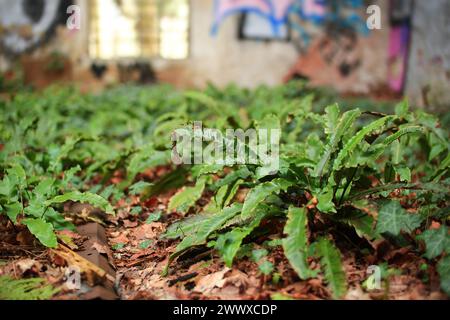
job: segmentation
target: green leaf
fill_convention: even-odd
[[[337,212],[335,206],[333,202],[333,191],[330,187],[330,190],[324,189],[325,193],[318,194],[317,197],[318,202],[317,207],[317,208],[320,212],[327,213],[335,213]]]
[[[53,225],[54,229],[59,231],[62,230],[70,230],[76,232],[76,229],[74,225],[69,221],[65,220],[63,216],[52,208],[51,207],[46,210],[44,218],[45,218],[45,221],[50,223]]]
[[[9,196],[12,192],[14,188],[14,185],[12,184],[10,179],[8,175],[5,175],[3,179],[3,180],[0,181],[0,195]]]
[[[395,172],[399,175],[400,179],[400,181],[407,182],[411,181],[411,171],[408,167],[399,165],[395,165],[394,168]]]
[[[213,111],[217,114],[219,115],[223,115],[224,113],[229,114],[229,111],[225,108],[221,108],[221,107],[220,103],[205,93],[193,91],[189,91],[184,93],[185,97],[190,99],[205,106]]]
[[[123,243],[117,243],[113,245],[112,244],[112,249],[115,250],[120,250],[124,248],[125,246],[125,244]]]
[[[139,248],[142,249],[146,249],[151,245],[153,241],[151,240],[146,240],[142,241],[139,245]]]
[[[314,273],[309,268],[307,261],[308,244],[307,225],[307,212],[306,208],[298,208],[291,206],[288,211],[288,219],[283,232],[288,236],[282,240],[282,244],[285,256],[289,261],[292,267],[303,281],[304,280],[312,277]]]
[[[408,114],[409,108],[409,104],[407,99],[404,99],[402,102],[398,103],[395,107],[395,111],[396,115],[400,118],[406,118],[404,117]]]
[[[450,237],[448,233],[448,228],[444,225],[439,228],[440,229],[427,230],[417,237],[417,239],[425,241],[426,249],[425,258],[432,259],[439,256],[445,251],[448,253],[450,252]]]
[[[78,191],[74,191],[53,198],[44,202],[45,206],[50,206],[54,204],[59,204],[64,203],[68,201],[72,201],[76,202],[87,203],[95,207],[100,209],[109,214],[114,214],[114,210],[110,203],[105,199],[99,195],[88,192],[82,193]]]
[[[295,300],[295,299],[288,295],[287,295],[280,293],[273,293],[271,296],[271,300],[278,301],[291,300]]]
[[[6,213],[9,219],[14,223],[18,222],[17,221],[17,217],[23,210],[22,204],[18,202],[13,202],[15,203],[10,203],[12,204],[5,205]]]
[[[262,249],[258,249],[252,250],[251,257],[254,262],[258,262],[264,258],[268,255],[268,250],[263,248]]]
[[[90,139],[82,138],[84,137],[80,137],[72,138],[74,137],[71,137],[67,138],[64,144],[52,158],[49,165],[49,171],[53,172],[57,170],[58,168],[62,169],[61,162],[61,160],[69,155],[69,153],[73,151],[78,143]]]
[[[47,179],[42,180],[35,188],[33,191],[36,197],[41,198],[39,199],[45,200],[47,196],[51,194],[53,189],[53,187],[55,180],[51,178],[47,178]]]
[[[347,290],[346,278],[343,269],[340,253],[336,247],[328,240],[324,238],[320,238],[315,244],[315,248],[318,254],[321,259],[321,266],[324,272],[325,278],[332,292],[334,298],[338,299],[342,298],[345,294]]]
[[[263,219],[269,214],[264,210],[260,209],[256,214],[256,217],[250,222],[248,226],[242,227],[236,227],[231,231],[226,233],[219,236],[216,242],[215,248],[216,248],[228,267],[231,267],[234,259],[241,246],[244,239],[252,233],[254,229],[258,227]]]
[[[52,248],[57,248],[57,238],[54,231],[52,224],[44,221],[40,219],[25,219],[21,222],[27,226],[30,231],[44,246]]]
[[[153,185],[153,184],[144,181],[140,181],[136,183],[129,187],[129,190],[130,194],[134,195],[138,195],[142,193],[145,189]]]
[[[388,232],[394,235],[399,235],[401,231],[411,232],[415,229],[420,226],[422,219],[419,215],[415,215],[407,213],[405,209],[404,210],[398,201],[391,200],[382,204],[378,214],[378,220],[376,230],[379,233],[384,233]]]
[[[443,258],[440,261],[437,266],[437,270],[439,274],[440,278],[440,282],[442,290],[449,296],[450,296],[450,255],[448,255]]]
[[[132,183],[135,178],[137,174],[143,172],[145,169],[165,164],[169,161],[170,157],[170,152],[155,151],[153,144],[145,147],[141,150],[133,155],[127,167],[127,182]]]
[[[68,170],[64,172],[64,176],[62,182],[63,187],[66,188],[68,187],[69,183],[71,183],[77,173],[81,171],[81,167],[78,165],[74,167],[73,167]]]
[[[335,131],[338,124],[340,112],[340,109],[338,104],[334,104],[327,107],[326,106],[325,113],[326,114],[325,121],[325,134],[330,135]]]
[[[337,124],[335,130],[331,134],[325,147],[324,152],[313,173],[314,177],[321,177],[323,172],[326,168],[328,163],[331,156],[335,151],[344,134],[346,134],[355,121],[361,114],[360,109],[355,109],[344,113]]]
[[[337,170],[341,168],[342,164],[346,157],[348,157],[351,152],[354,151],[357,146],[361,144],[362,140],[370,133],[383,127],[387,121],[394,119],[396,117],[390,116],[385,117],[375,121],[366,126],[362,129],[347,142],[344,147],[339,153],[335,161],[333,166],[333,170]]]
[[[173,196],[170,200],[168,207],[169,211],[177,210],[179,212],[186,213],[201,197],[205,188],[206,184],[206,177],[203,176],[197,180],[196,184],[192,187],[187,187],[183,190]]]
[[[15,179],[16,185],[21,189],[22,189],[26,188],[27,184],[26,178],[26,174],[24,168],[19,164],[15,164],[12,168],[8,169],[8,174],[10,177],[10,178],[14,177]]]
[[[258,268],[261,272],[262,274],[266,275],[266,276],[271,274],[272,273],[274,269],[274,265],[269,261],[268,260],[264,260],[259,266]]]
[[[215,174],[223,170],[224,166],[223,164],[217,165],[219,164],[205,164],[203,165],[197,165],[193,167],[192,172],[192,176],[195,177],[199,177],[203,175],[214,174]]]
[[[252,173],[246,166],[242,166],[242,167],[235,171],[234,171],[227,175],[222,179],[217,181],[213,186],[214,189],[218,189],[226,185],[232,184],[234,182],[239,179],[244,180],[251,176],[253,174]]]
[[[46,283],[46,280],[41,278],[23,279],[14,279],[6,275],[2,275],[4,276],[0,276],[0,300],[48,300],[52,298],[60,290],[52,287],[52,285]]]
[[[147,220],[146,219],[146,224],[148,224],[159,221],[161,219],[162,215],[162,211],[157,211],[157,212],[150,214]]]
[[[258,185],[250,191],[247,195],[243,207],[242,214],[242,219],[246,219],[250,217],[253,212],[262,201],[263,201],[269,196],[273,194],[278,194],[282,191],[286,191],[293,184],[285,179],[275,179],[275,180],[263,183]]]
[[[201,245],[206,243],[207,238],[214,232],[221,228],[226,222],[240,213],[242,209],[242,205],[238,204],[233,204],[233,205],[224,209],[220,213],[214,214],[203,220],[197,227],[197,231],[185,237],[178,245],[175,252],[169,257],[169,261],[167,266],[163,273],[166,274],[169,266],[172,261],[186,250],[192,247]]]
[[[393,134],[387,137],[382,143],[383,145],[387,146],[391,144],[391,143],[405,135],[413,133],[420,133],[424,132],[424,128],[419,126],[407,126],[409,127],[404,127]]]
[[[341,218],[340,220],[353,227],[354,227],[356,232],[359,237],[363,238],[363,237],[370,241],[374,239],[378,239],[380,236],[375,230],[374,225],[375,227],[374,219],[369,215],[361,211],[356,212]]]

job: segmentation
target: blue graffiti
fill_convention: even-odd
[[[316,8],[323,8],[318,12],[311,12],[307,11],[307,1],[311,4],[311,0],[292,0],[292,2],[286,9],[283,15],[276,17],[276,0],[260,0],[270,8],[269,12],[263,12],[256,6],[237,6],[229,10],[217,18],[217,13],[219,10],[221,0],[215,0],[214,8],[216,19],[211,30],[213,35],[217,34],[221,21],[227,17],[232,15],[245,13],[256,14],[265,18],[271,26],[273,34],[276,38],[280,35],[280,31],[282,27],[288,26],[299,35],[306,47],[312,40],[310,35],[303,25],[305,23],[311,23],[316,26],[333,26],[339,28],[347,28],[366,36],[371,32],[367,27],[365,18],[360,16],[359,10],[364,7],[364,0],[312,0]],[[301,23],[295,22],[300,19]]]

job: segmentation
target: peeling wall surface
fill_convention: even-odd
[[[216,36],[211,36],[211,27],[213,23],[213,0],[192,0],[191,5],[191,17],[190,56],[186,61],[174,62],[160,61],[155,64],[156,69],[160,72],[162,79],[183,82],[196,87],[202,87],[209,81],[219,86],[223,86],[233,82],[246,87],[254,87],[260,84],[275,85],[280,83],[298,58],[298,54],[294,46],[288,42],[273,41],[269,42],[259,41],[241,41],[237,40],[238,30],[238,16],[232,16],[225,20]],[[169,74],[176,69],[180,74]],[[180,79],[172,79],[176,77]]]
[[[415,9],[413,21],[413,33],[408,70],[407,85],[407,94],[415,104],[424,105],[444,110],[450,106],[450,1],[446,0],[434,0],[430,1],[415,1]]]
[[[252,88],[262,84],[273,86],[282,83],[292,76],[306,77],[315,85],[329,85],[342,92],[366,93],[389,83],[389,59],[392,31],[389,15],[389,2],[384,0],[374,0],[363,2],[381,6],[382,30],[372,30],[367,36],[357,33],[355,37],[344,37],[332,28],[317,28],[309,44],[304,48],[300,48],[293,38],[289,41],[272,41],[239,39],[240,15],[231,15],[221,21],[214,36],[211,31],[215,21],[213,0],[190,0],[190,54],[186,60],[167,60],[155,58],[149,60],[158,80],[170,83],[180,88],[203,87],[209,82],[221,87],[234,83],[240,86]],[[406,92],[415,104],[436,106],[441,108],[450,106],[450,0],[420,1],[416,0],[413,18],[412,41],[408,66]],[[122,76],[117,60],[109,62],[101,79],[92,72],[103,67],[93,66],[88,49],[89,37],[88,0],[75,0],[81,8],[81,30],[70,31],[63,25],[57,28],[51,40],[20,59],[30,64],[29,77],[33,83],[45,86],[45,81],[36,82],[34,76],[43,74],[42,65],[48,62],[48,56],[57,50],[69,60],[68,74],[59,78],[77,84],[84,90],[100,90],[107,85],[122,82],[130,78]],[[15,64],[0,50],[0,71],[4,71]],[[368,17],[364,7],[359,11],[363,20]],[[0,8],[4,8],[9,0],[0,0]],[[52,74],[47,83],[60,79]],[[1,16],[7,16],[8,9],[2,9]],[[15,12],[19,10],[19,6],[13,6],[11,10]],[[66,0],[48,0],[57,2]]]
[[[189,59],[178,62],[159,61],[155,65],[161,79],[184,86],[189,85],[202,88],[209,81],[218,86],[224,86],[232,82],[245,87],[255,87],[261,84],[274,85],[281,84],[294,69],[300,68],[301,74],[309,78],[314,85],[331,85],[339,91],[348,91],[364,93],[384,82],[387,75],[387,60],[389,31],[387,14],[382,14],[382,29],[370,32],[368,36],[357,35],[351,49],[345,48],[345,41],[336,40],[334,36],[323,31],[314,38],[307,52],[300,53],[293,42],[277,41],[238,40],[237,36],[238,30],[238,16],[234,15],[225,19],[215,36],[211,36],[211,27],[213,23],[213,0],[192,0],[191,35],[191,50]],[[379,4],[383,13],[387,12],[387,1],[370,1],[374,4]],[[350,64],[350,71],[343,76],[340,66],[346,63]],[[322,51],[318,48],[324,41],[328,41],[328,48]]]

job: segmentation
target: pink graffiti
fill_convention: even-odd
[[[303,9],[304,14],[307,16],[324,16],[326,13],[326,8],[324,5],[319,3],[315,0],[304,0]]]

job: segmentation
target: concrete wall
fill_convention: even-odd
[[[450,1],[446,0],[433,0],[431,1],[415,1],[415,12],[413,22],[413,32],[407,80],[407,92],[411,99],[415,104],[424,105],[441,110],[449,110],[450,106]]]
[[[355,92],[364,93],[377,88],[387,81],[389,31],[388,0],[372,0],[382,7],[382,30],[373,30],[368,38],[359,35],[352,51],[339,53],[340,58],[331,61],[326,61],[318,43],[331,35],[323,34],[315,40],[305,54],[300,55],[291,42],[275,42],[241,41],[237,39],[238,17],[234,16],[227,18],[220,27],[218,35],[214,37],[210,34],[213,16],[213,0],[191,0],[190,56],[187,60],[175,61],[156,59],[151,61],[159,80],[171,83],[179,87],[203,87],[210,81],[218,86],[224,86],[232,82],[245,87],[254,87],[261,84],[274,85],[282,83],[288,73],[296,71],[310,78],[314,85],[330,85],[343,92]],[[450,2],[446,0],[434,0],[430,1],[415,1],[416,6],[413,30],[411,53],[408,69],[407,92],[415,104],[431,104],[442,108],[450,106],[450,41]],[[82,8],[82,30],[74,32],[60,26],[52,42],[36,50],[25,59],[35,59],[34,66],[42,65],[40,58],[56,50],[67,56],[73,64],[69,74],[64,80],[76,83],[84,90],[99,90],[107,84],[118,83],[120,76],[116,62],[110,62],[108,70],[102,80],[96,79],[90,70],[91,62],[88,52],[89,23],[88,18],[88,0],[76,0]],[[358,67],[348,75],[344,75],[338,70],[343,59],[360,60]],[[11,61],[7,61],[0,51],[0,71],[11,67]],[[32,75],[43,73],[39,69],[31,70]]]
[[[237,36],[237,16],[230,17],[221,25],[218,35],[214,37],[210,36],[213,14],[213,0],[191,0],[191,45],[190,56],[187,60],[178,62],[156,61],[155,65],[163,80],[169,80],[181,85],[186,84],[196,86],[203,86],[209,81],[219,86],[223,86],[231,82],[235,82],[242,86],[251,87],[261,84],[275,85],[281,83],[284,77],[297,60],[298,54],[293,45],[286,42],[278,42],[238,41]],[[171,73],[178,70],[179,74]]]
[[[292,69],[299,67],[301,73],[307,76],[316,85],[330,85],[343,92],[356,92],[365,93],[378,86],[386,80],[387,70],[387,47],[389,32],[387,13],[387,1],[371,1],[371,3],[378,4],[382,7],[382,30],[372,31],[368,37],[358,35],[356,44],[350,52],[337,52],[335,61],[324,61],[323,55],[317,48],[320,41],[329,36],[323,33],[312,41],[309,52],[301,56],[292,43],[275,41],[270,42],[242,41],[237,40],[238,16],[228,17],[220,27],[218,35],[213,38],[210,34],[210,28],[212,24],[213,0],[191,0],[192,15],[191,20],[191,54],[188,60],[178,62],[156,61],[155,65],[162,79],[182,86],[189,85],[200,87],[209,81],[219,86],[224,86],[231,82],[247,87],[254,87],[261,84],[274,85],[282,83],[285,78]],[[359,60],[359,65],[355,71],[344,77],[339,72],[339,64],[343,54],[353,60]],[[337,44],[332,50],[340,51]]]

